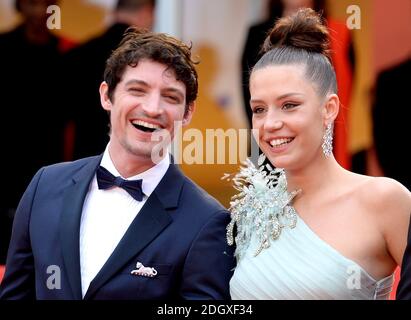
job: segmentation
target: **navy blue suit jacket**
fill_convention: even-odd
[[[165,175],[132,223],[112,254],[91,283],[84,299],[229,299],[229,282],[235,262],[231,248],[226,245],[225,230],[230,215],[220,204],[183,175],[176,165],[171,164]],[[82,208],[90,183],[101,160],[101,155],[68,163],[57,164],[43,168],[35,175],[22,198],[16,213],[4,278],[0,288],[0,299],[82,299],[79,248],[79,233]],[[137,260],[145,266],[154,267],[159,273],[154,278],[132,275],[131,271],[136,268]],[[50,290],[50,281],[54,284]]]

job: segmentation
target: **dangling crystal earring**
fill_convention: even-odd
[[[333,124],[331,123],[327,125],[325,133],[324,133],[322,146],[323,152],[326,157],[330,157],[332,154],[333,146],[332,141],[333,143]]]

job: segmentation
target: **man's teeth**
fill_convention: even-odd
[[[275,139],[270,141],[270,145],[273,147],[276,147],[281,145],[286,144],[292,141],[294,139],[292,138],[282,138],[280,139]]]
[[[151,129],[158,130],[156,129],[161,129],[161,127],[157,125],[153,124],[140,120],[136,120],[132,122],[135,125],[137,125]]]

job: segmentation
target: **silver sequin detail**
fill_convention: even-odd
[[[281,234],[281,230],[286,227],[295,228],[297,221],[297,216],[295,211],[290,204],[293,199],[301,190],[294,191],[290,193],[287,190],[287,185],[284,170],[280,169],[276,169],[270,170],[268,174],[263,167],[256,168],[252,162],[247,159],[245,165],[240,168],[240,172],[233,177],[234,187],[240,192],[233,197],[230,205],[231,221],[227,227],[227,241],[229,245],[236,244],[236,249],[235,254],[238,260],[243,256],[250,243],[252,237],[256,237],[259,244],[254,256],[258,255],[262,250],[270,247],[270,242],[279,238]],[[235,225],[238,229],[234,238],[234,229]]]

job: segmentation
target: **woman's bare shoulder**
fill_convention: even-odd
[[[351,182],[354,187],[351,193],[354,196],[365,206],[369,209],[376,212],[394,212],[392,211],[401,212],[407,212],[408,216],[411,212],[411,193],[407,188],[397,181],[393,179],[385,177],[373,177],[352,173],[350,179]]]
[[[363,176],[363,182],[358,189],[357,194],[366,211],[369,212],[384,233],[392,233],[400,230],[403,226],[408,227],[411,213],[411,193],[407,188],[397,181],[393,179],[385,177],[369,177]]]
[[[406,187],[394,179],[382,177],[373,177],[364,184],[362,195],[369,211],[384,238],[388,252],[397,264],[401,264],[403,254],[407,241],[407,236],[410,222],[411,208],[411,193]]]
[[[346,171],[348,179],[346,180],[347,184],[354,186],[351,191],[364,200],[364,201],[378,205],[385,202],[393,202],[411,205],[411,192],[406,187],[396,180],[388,177],[376,177],[368,176]]]
[[[375,199],[377,204],[387,203],[388,205],[393,204],[397,206],[401,204],[409,207],[411,213],[411,192],[403,185],[399,182],[393,179],[385,177],[369,177],[370,179],[366,182],[364,187],[366,191],[369,195],[370,199]]]

